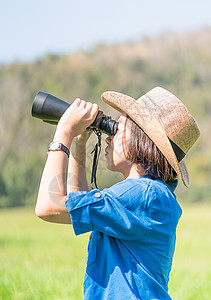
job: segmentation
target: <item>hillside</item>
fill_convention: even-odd
[[[155,86],[162,86],[174,93],[183,101],[196,120],[201,131],[201,137],[186,160],[190,174],[192,188],[188,190],[181,187],[177,190],[181,201],[205,201],[210,200],[211,190],[210,180],[211,174],[211,141],[210,136],[211,124],[211,27],[200,31],[180,34],[165,33],[155,38],[147,38],[131,43],[112,45],[97,45],[89,52],[82,51],[66,55],[59,56],[51,54],[47,55],[40,60],[25,64],[18,62],[8,65],[0,65],[0,100],[1,106],[0,129],[1,144],[0,155],[0,207],[21,205],[34,204],[40,178],[46,157],[46,150],[56,128],[31,117],[31,105],[36,94],[40,91],[48,92],[71,103],[77,97],[98,103],[101,109],[108,115],[116,116],[116,112],[101,102],[100,97],[101,93],[107,90],[113,90],[122,92],[137,98]],[[117,181],[121,178],[110,174],[105,170],[103,152],[98,173],[99,187],[109,186],[112,182]],[[88,171],[90,172],[92,158],[88,154]],[[87,147],[90,151],[94,144],[94,136]]]

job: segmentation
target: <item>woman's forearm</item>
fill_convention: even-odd
[[[37,215],[43,219],[51,222],[70,223],[70,217],[65,205],[65,201],[67,200],[67,181],[66,174],[68,157],[66,153],[62,151],[50,151],[46,162],[41,180],[35,211]],[[89,125],[93,123],[98,111],[98,106],[89,102],[83,101],[85,100],[76,99],[70,107],[64,113],[58,123],[54,139],[54,141],[61,143],[70,150],[73,138],[80,135],[84,142],[89,135],[85,134],[85,139],[83,133]],[[85,148],[81,153],[80,157],[83,157],[83,163],[78,161],[78,156],[72,157],[70,159],[70,173],[75,174],[75,178],[73,182],[69,181],[71,185],[82,185],[81,188],[87,190],[87,183],[85,177]]]
[[[46,162],[42,176],[35,210],[37,215],[40,217],[50,216],[59,218],[59,214],[67,213],[67,219],[69,216],[65,206],[65,202],[67,199],[66,171],[67,167],[67,163],[68,159],[67,154],[62,151],[50,151]],[[68,138],[56,131],[54,141],[58,141],[62,143],[69,148],[72,142],[72,138],[68,136]]]
[[[81,144],[79,143],[75,140],[73,140],[71,147],[70,153],[68,170],[67,179],[67,193],[77,191],[87,191],[90,189],[89,188],[86,176],[86,144]]]

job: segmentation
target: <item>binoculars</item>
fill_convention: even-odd
[[[70,104],[50,94],[43,92],[40,91],[35,97],[32,107],[32,116],[40,119],[50,124],[56,125],[63,114],[70,105]],[[89,127],[93,130],[99,130],[100,132],[105,133],[108,135],[115,135],[116,131],[117,131],[118,123],[109,116],[103,115],[103,111],[99,110],[97,115],[94,121]]]

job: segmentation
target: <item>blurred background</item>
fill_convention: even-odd
[[[174,93],[182,100],[194,117],[201,131],[200,138],[185,160],[189,170],[191,185],[190,189],[183,188],[180,183],[176,193],[184,215],[179,228],[178,242],[170,287],[171,294],[176,299],[211,299],[211,270],[210,259],[211,243],[210,239],[211,219],[211,150],[211,20],[210,16],[211,2],[203,0],[197,2],[179,0],[175,2],[164,0],[159,1],[121,0],[101,2],[96,0],[84,1],[51,0],[13,1],[1,1],[0,36],[0,137],[1,141],[0,154],[0,222],[1,226],[0,247],[0,299],[81,299],[82,276],[84,271],[86,238],[80,237],[76,241],[70,228],[44,223],[34,217],[34,208],[40,179],[46,158],[47,146],[54,136],[55,127],[31,117],[31,107],[35,96],[40,90],[52,94],[70,103],[77,97],[97,103],[104,113],[115,118],[119,117],[116,112],[101,102],[100,95],[107,90],[113,90],[128,94],[136,99],[155,86],[161,86]],[[56,252],[54,257],[47,262],[41,255],[54,247],[67,251],[66,242],[70,250],[73,241],[80,244],[82,264],[68,270],[66,263],[69,252],[61,256]],[[97,177],[99,188],[107,187],[123,178],[118,174],[113,174],[105,169],[104,151],[102,150]],[[93,133],[87,148],[87,170],[89,183],[93,155],[89,154],[97,141]],[[58,230],[59,245],[52,233],[51,229]],[[41,261],[44,267],[38,270],[37,266]],[[76,247],[73,257],[79,255]],[[62,293],[60,288],[62,284],[66,287]],[[76,273],[78,280],[74,281]],[[103,148],[105,144],[103,136]]]

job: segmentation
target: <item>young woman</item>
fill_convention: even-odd
[[[177,183],[177,178],[181,179],[185,186],[189,186],[189,179],[187,169],[183,160],[185,155],[199,137],[199,130],[191,115],[181,101],[165,89],[158,87],[153,89],[136,101],[131,97],[115,92],[104,92],[101,99],[122,113],[118,121],[118,129],[116,134],[106,139],[107,146],[105,150],[106,163],[109,170],[119,172],[124,175],[125,180],[101,191],[97,189],[89,191],[85,171],[86,142],[90,134],[86,129],[94,120],[98,111],[98,106],[77,98],[60,119],[55,134],[54,141],[59,143],[51,145],[41,182],[36,208],[37,216],[47,221],[72,224],[76,235],[91,231],[91,238],[89,243],[87,265],[84,282],[84,299],[171,299],[168,293],[168,283],[174,250],[177,224],[182,212],[174,193]],[[68,149],[71,149],[69,163],[68,178],[66,178],[66,169],[68,158]]]

